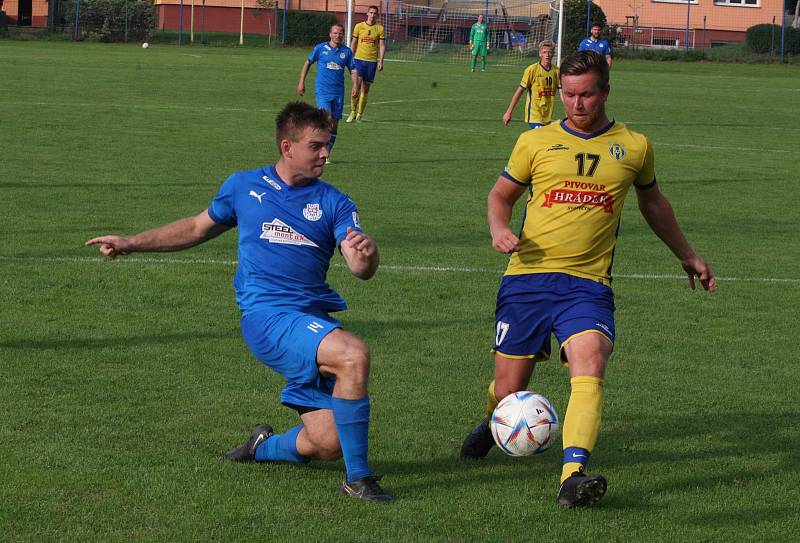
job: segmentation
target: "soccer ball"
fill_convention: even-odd
[[[144,42],[142,45],[143,50],[144,49],[147,49],[149,47],[149,43],[148,42]]]
[[[511,456],[527,456],[542,452],[550,447],[557,438],[559,426],[559,419],[554,409],[548,400],[541,395],[528,391],[520,391],[505,397],[498,405],[493,413],[490,424],[492,434],[499,448]]]

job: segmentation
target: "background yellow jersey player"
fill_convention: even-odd
[[[635,187],[640,210],[651,228],[679,259],[693,289],[696,275],[706,290],[715,291],[715,278],[710,268],[694,251],[677,223],[671,206],[656,184],[652,149],[646,138],[607,118],[604,107],[610,91],[608,65],[602,55],[589,50],[569,55],[561,66],[561,96],[567,118],[559,123],[521,134],[505,170],[497,180],[488,197],[488,222],[494,250],[512,255],[497,295],[495,331],[495,379],[488,387],[487,413],[490,417],[501,398],[527,388],[537,361],[549,358],[551,334],[557,336],[561,360],[569,366],[571,391],[563,423],[563,461],[557,503],[568,508],[592,505],[604,496],[608,484],[601,474],[585,474],[585,467],[599,436],[605,367],[615,342],[614,297],[610,287],[611,268],[622,206],[631,186]],[[462,443],[461,457],[476,459],[486,456],[494,443],[486,416]],[[522,231],[519,237],[508,228],[515,202],[527,191],[528,196]]]
[[[513,112],[523,93],[526,93],[525,116],[525,121],[531,129],[547,125],[551,122],[553,114],[556,94],[560,85],[559,68],[552,64],[552,59],[554,52],[554,45],[552,41],[546,40],[539,43],[539,50],[540,62],[528,66],[523,73],[521,81],[512,98],[503,118],[504,125],[508,125],[511,120]]]
[[[385,53],[385,34],[384,27],[376,22],[378,17],[378,7],[373,5],[367,9],[366,21],[356,24],[353,31],[350,47],[355,53],[355,69],[357,76],[356,88],[351,95],[351,111],[345,122],[360,121],[366,106],[370,87],[374,80],[376,71],[382,71]]]

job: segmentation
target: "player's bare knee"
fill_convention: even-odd
[[[370,364],[370,355],[368,347],[359,340],[349,344],[346,350],[340,365],[341,378],[357,382],[366,382],[369,374]]]
[[[313,453],[313,457],[318,460],[335,460],[342,457],[342,453],[340,443],[335,432],[316,436],[312,443],[314,452]]]

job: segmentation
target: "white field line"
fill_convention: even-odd
[[[160,258],[154,257],[123,257],[114,261],[115,263],[133,265],[212,265],[230,267],[237,266],[237,260]],[[427,266],[401,265],[381,265],[380,269],[385,271],[402,272],[447,273],[470,273],[499,275],[503,274],[503,269],[495,269],[472,267]],[[74,263],[104,264],[111,260],[101,257],[22,257],[0,255],[0,262],[26,262],[55,263],[59,262]],[[787,284],[800,284],[800,278],[744,277],[717,277],[717,281],[733,282],[774,283]],[[687,275],[657,274],[614,274],[614,278],[644,280],[687,280]],[[334,264],[334,267],[345,267],[345,264]]]
[[[155,110],[182,110],[218,112],[250,113],[254,112],[263,113],[274,112],[278,110],[267,108],[238,108],[204,107],[172,105],[152,105],[109,103],[77,103],[70,106],[77,107],[115,107],[132,109]],[[787,154],[796,152],[791,150],[744,147],[720,146],[688,144],[657,142],[653,141],[656,145],[705,150],[711,149],[724,151],[759,152]],[[364,122],[437,130],[445,130],[453,132],[460,132],[490,134],[500,134],[496,131],[462,128],[457,127],[426,124],[402,123],[391,121],[380,121],[368,119]],[[370,103],[373,105],[383,105],[413,102],[444,101],[465,101],[460,99],[431,98],[427,99],[399,100]],[[27,105],[63,107],[64,103],[40,102],[2,102],[0,105]],[[794,128],[760,127],[771,130],[797,130]],[[497,101],[494,99],[477,99],[469,101]]]

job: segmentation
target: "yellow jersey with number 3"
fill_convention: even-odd
[[[594,280],[609,285],[611,278],[611,269],[623,203],[632,184],[645,191],[655,185],[654,158],[651,144],[645,136],[626,128],[624,124],[612,121],[606,128],[591,135],[581,134],[570,130],[563,121],[538,129],[524,132],[519,138],[502,175],[513,182],[530,188],[519,244],[521,250],[512,255],[505,275],[558,272]]]
[[[353,32],[353,37],[357,38],[358,41],[354,59],[372,62],[377,62],[379,50],[379,41],[385,39],[384,27],[379,24],[367,25],[366,22],[361,22],[355,25]]]
[[[546,69],[539,63],[528,66],[525,70],[519,85],[526,91],[525,122],[532,123],[549,124],[552,118],[557,90],[560,85],[559,68],[555,66]]]

